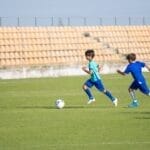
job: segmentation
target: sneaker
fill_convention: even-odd
[[[115,100],[114,99],[113,103],[116,108],[118,104],[118,99],[116,97]]]
[[[130,108],[135,108],[139,106],[139,104],[137,100],[136,102],[134,101],[127,106]]]
[[[91,104],[91,103],[95,102],[95,99],[90,99],[87,104]]]

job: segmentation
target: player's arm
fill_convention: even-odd
[[[130,73],[131,73],[130,65],[129,67],[128,65],[124,71],[122,71],[118,69],[117,72],[118,73],[124,76]]]
[[[87,67],[82,67],[82,70],[87,73],[90,74],[92,74],[92,71],[88,70]]]
[[[98,67],[98,71],[99,73],[102,69],[100,65],[96,66]]]
[[[122,75],[126,75],[126,73],[121,71],[122,70],[117,70],[117,74],[118,73]]]

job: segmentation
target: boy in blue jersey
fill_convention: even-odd
[[[95,99],[92,94],[90,90],[90,87],[91,89],[94,85],[100,92],[103,92],[112,102],[115,106],[117,106],[117,102],[118,102],[117,98],[113,97],[111,93],[107,90],[105,89],[99,74],[99,69],[100,71],[99,65],[93,60],[95,55],[95,54],[94,50],[88,50],[85,52],[85,56],[88,61],[89,61],[88,65],[88,69],[87,67],[82,67],[83,71],[89,74],[90,74],[91,78],[86,81],[83,86],[83,90],[84,90],[88,97],[89,98],[88,103],[89,104],[95,101]]]
[[[118,73],[122,75],[125,75],[131,73],[131,74],[134,79],[134,80],[130,86],[129,87],[129,92],[131,96],[132,100],[131,104],[129,104],[129,107],[138,107],[139,105],[138,101],[135,94],[135,90],[139,89],[141,92],[149,96],[150,96],[150,90],[147,85],[146,81],[142,73],[142,68],[146,67],[150,72],[150,69],[144,62],[136,61],[136,55],[133,53],[126,55],[126,59],[127,59],[129,63],[127,67],[124,72],[123,72],[119,70],[117,70]]]

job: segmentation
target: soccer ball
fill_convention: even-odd
[[[61,109],[65,106],[65,102],[63,100],[59,99],[55,101],[55,104],[56,108]]]

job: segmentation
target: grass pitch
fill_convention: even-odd
[[[140,101],[140,107],[133,109],[127,108],[128,103],[131,101],[127,91],[128,86],[131,81],[131,77],[122,77],[118,75],[103,75],[102,77],[105,84],[119,100],[119,106],[115,109],[109,100],[103,95],[93,88],[93,91],[96,98],[96,103],[87,106],[87,98],[81,87],[84,82],[88,77],[84,76],[80,77],[67,77],[53,78],[33,79],[11,80],[0,80],[0,150],[92,150],[133,150],[150,150],[150,97],[146,97],[137,91],[137,95]],[[55,109],[54,104],[55,100],[59,98],[64,99],[66,104],[65,108],[61,110]],[[150,82],[150,74],[146,74],[149,84]]]

